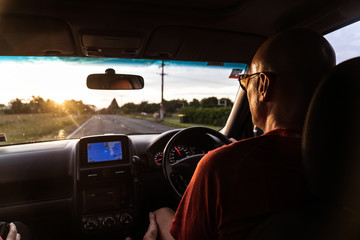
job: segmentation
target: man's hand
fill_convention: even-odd
[[[16,227],[14,223],[10,223],[10,227],[9,232],[7,236],[6,240],[20,240],[21,238],[20,234],[17,233],[17,231]]]
[[[157,238],[157,230],[158,232],[156,220],[155,216],[153,212],[150,212],[149,215],[149,225],[148,229],[143,238],[143,240],[156,240]]]
[[[170,233],[170,228],[175,215],[175,211],[170,208],[164,207],[155,211],[154,213],[156,217],[156,221],[158,228],[158,239],[161,240],[174,240]]]

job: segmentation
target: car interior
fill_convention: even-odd
[[[332,70],[319,85],[310,104],[305,123],[302,142],[303,163],[309,188],[313,196],[309,202],[304,206],[275,214],[258,226],[246,239],[254,240],[263,239],[359,239],[358,226],[358,210],[359,206],[358,191],[358,143],[356,134],[359,130],[357,124],[359,115],[357,110],[359,102],[356,92],[359,88],[358,83],[360,58],[356,57],[341,63]],[[349,91],[339,93],[338,88],[338,81],[345,81],[349,83]],[[353,126],[351,133],[339,129],[339,124]],[[342,139],[341,143],[333,140],[334,139]],[[328,129],[338,129],[332,132]]]
[[[51,141],[33,142],[0,146],[0,221],[7,222],[20,221],[29,227],[37,239],[124,239],[129,236],[133,239],[142,239],[148,225],[148,213],[162,207],[176,208],[198,162],[205,152],[229,143],[230,138],[240,140],[254,135],[250,112],[245,92],[239,88],[233,107],[224,127],[219,131],[201,127],[168,130],[162,133],[86,135],[80,138]],[[269,37],[278,32],[291,28],[304,28],[313,30],[323,35],[360,20],[360,2],[355,0],[304,0],[294,1],[272,0],[218,0],[210,1],[118,0],[90,1],[48,0],[0,0],[0,56],[41,57],[107,58],[206,62],[210,65],[222,65],[226,63],[239,63],[248,65],[259,46]],[[294,239],[294,231],[301,239],[353,239],[358,225],[359,193],[357,182],[358,136],[359,101],[358,97],[360,60],[354,59],[337,65],[318,89],[310,106],[303,137],[304,166],[308,174],[309,185],[316,199],[309,207],[273,216],[254,230],[248,239]],[[104,144],[121,153],[115,159],[96,159],[95,151],[103,151]],[[173,148],[185,144],[195,150],[184,159],[174,159]],[[129,81],[131,88],[146,88],[146,77],[142,78],[140,73],[134,72]],[[100,83],[113,71],[108,71],[101,76],[94,76],[93,88],[116,89]],[[162,166],[155,164],[153,160],[157,152],[163,152]],[[7,79],[1,79],[1,85],[8,85]]]

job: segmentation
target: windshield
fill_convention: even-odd
[[[78,138],[84,136],[111,133],[133,134],[160,133],[173,128],[180,128],[195,125],[204,125],[217,129],[223,128],[239,88],[238,80],[229,77],[235,68],[239,73],[245,71],[246,65],[233,63],[213,64],[197,62],[121,59],[86,58],[33,57],[0,57],[1,74],[2,84],[0,98],[0,133],[5,133],[7,141],[1,144],[8,144],[61,139]],[[140,90],[91,90],[86,87],[86,79],[89,74],[104,73],[107,68],[113,68],[117,73],[126,74],[136,74],[142,76],[145,82],[144,88]]]

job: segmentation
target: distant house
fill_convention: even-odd
[[[3,112],[7,110],[10,110],[12,108],[9,106],[7,106],[3,104],[0,104],[0,112]]]
[[[218,106],[221,106],[226,107],[230,106],[231,103],[230,103],[229,99],[221,98],[223,99],[218,99]]]

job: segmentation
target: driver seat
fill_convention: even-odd
[[[300,209],[294,209],[274,215],[259,226],[248,236],[247,240],[268,239],[328,239],[335,240],[360,239],[360,225],[360,57],[343,62],[336,66],[319,85],[310,104],[304,127],[302,148],[304,167],[309,186],[313,197],[307,205]]]

